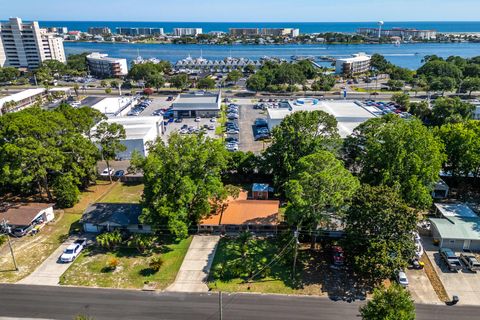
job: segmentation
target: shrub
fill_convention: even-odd
[[[114,230],[116,231],[101,234],[96,237],[96,242],[97,240],[98,245],[106,249],[111,249],[122,242],[122,237],[121,233],[117,230]]]
[[[110,258],[107,262],[107,266],[111,271],[112,269],[112,271],[116,269],[119,264],[119,260],[115,257]]]
[[[7,240],[7,236],[5,235],[0,235],[0,246],[4,244]]]
[[[164,261],[162,257],[160,256],[154,256],[156,257],[152,257],[149,263],[149,267],[156,272],[158,272],[164,263]]]

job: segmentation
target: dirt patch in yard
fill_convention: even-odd
[[[441,280],[440,279],[433,266],[430,260],[426,254],[424,254],[420,260],[425,264],[425,272],[431,283],[440,301],[446,302],[450,300]]]

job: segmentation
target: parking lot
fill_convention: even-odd
[[[426,239],[423,241],[425,250],[446,290],[449,297],[456,295],[459,297],[459,304],[474,305],[480,305],[480,272],[475,273],[468,270],[465,267],[461,270],[457,272],[453,271],[449,271],[445,263],[441,259],[440,255],[438,252],[438,247],[434,246],[431,239]]]
[[[167,108],[171,106],[172,102],[173,101],[167,101],[167,97],[162,96],[160,97],[156,96],[154,97],[149,97],[152,101],[150,105],[140,113],[140,116],[151,116],[153,112],[159,109]]]
[[[169,122],[166,126],[166,131],[162,136],[162,140],[167,141],[170,134],[176,131],[180,132],[183,127],[191,128],[199,130],[205,126],[214,125],[215,129],[214,130],[204,130],[207,136],[213,138],[217,138],[216,133],[215,135],[215,130],[220,124],[217,122],[211,122],[209,118],[200,118],[200,122],[196,122],[194,118],[183,118],[181,123],[173,122]]]
[[[254,138],[255,130],[254,123],[257,118],[266,118],[266,114],[264,110],[255,109],[253,108],[254,104],[250,99],[238,99],[233,102],[240,105],[238,123],[240,131],[239,135],[239,150],[244,151],[250,151],[256,153],[260,153],[267,147],[267,143],[263,141],[255,141]]]

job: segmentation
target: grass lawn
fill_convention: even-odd
[[[215,134],[219,136],[222,135],[225,129],[225,123],[227,122],[226,109],[227,106],[224,104],[222,104],[220,114],[220,118],[217,120],[220,125],[216,127],[215,132]]]
[[[99,182],[99,184],[91,187],[86,191],[82,193],[79,203],[72,208],[64,211],[59,210],[55,212],[56,216],[55,220],[49,223],[37,234],[33,236],[27,236],[20,238],[12,238],[13,247],[19,271],[13,271],[14,267],[7,244],[0,246],[0,282],[16,282],[33,272],[46,258],[52,254],[71,232],[80,228],[78,221],[81,217],[82,213],[89,204],[94,202],[113,186],[104,182]]]
[[[112,188],[105,196],[100,199],[101,202],[112,203],[139,203],[144,189],[144,185],[140,183],[130,183],[116,182]]]
[[[164,264],[158,272],[153,273],[149,267],[149,262],[152,255],[140,254],[134,249],[126,248],[122,248],[109,252],[101,251],[95,248],[84,251],[61,277],[60,283],[66,285],[76,285],[98,287],[125,288],[138,289],[142,288],[147,281],[157,289],[164,289],[170,285],[174,281],[178,271],[188,250],[192,237],[190,237],[178,243],[166,245],[159,249],[164,260]],[[105,270],[107,262],[114,257],[118,259],[119,263],[115,271],[107,272]]]

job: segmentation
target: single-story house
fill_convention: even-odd
[[[142,212],[142,208],[139,204],[121,203],[95,203],[87,208],[83,214],[81,220],[85,232],[96,233],[106,232],[116,230],[127,230],[133,233],[151,233],[152,229],[151,226],[143,224],[138,220]]]
[[[238,198],[234,199],[230,197],[215,213],[201,221],[198,226],[199,233],[220,233],[237,234],[242,231],[250,231],[256,234],[268,235],[272,234],[276,234],[279,223],[279,208],[280,202],[277,200],[247,200],[247,192],[241,192]]]
[[[459,204],[435,203],[437,218],[430,218],[432,235],[434,240],[438,241],[440,247],[444,247],[459,251],[465,250],[476,251],[480,251],[480,217],[469,207],[465,204]]]
[[[252,195],[253,199],[264,200],[268,200],[269,196],[269,193],[272,189],[268,186],[270,185],[266,184],[254,183],[252,186]]]
[[[200,117],[205,118],[212,117],[216,117],[219,115],[221,108],[221,92],[213,93],[200,91],[200,92],[187,93],[179,95],[172,105],[172,109],[175,118],[191,118]]]
[[[53,208],[54,204],[48,203],[30,203],[26,204],[19,204],[9,205],[5,207],[3,212],[0,212],[0,221],[5,220],[7,225],[15,235],[21,236],[29,232],[34,226],[49,222],[55,217]]]

